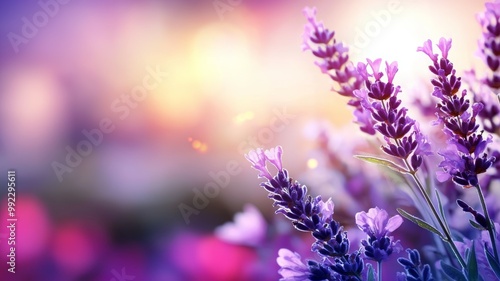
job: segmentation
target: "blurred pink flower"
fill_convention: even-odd
[[[74,274],[81,274],[90,270],[92,266],[96,265],[100,256],[102,256],[106,243],[104,233],[97,227],[80,222],[72,221],[58,227],[53,238],[52,246],[54,259],[58,265],[63,271]]]
[[[48,245],[48,240],[51,233],[51,223],[44,205],[39,199],[31,195],[19,193],[16,199],[15,216],[17,218],[15,234],[16,232],[16,254],[18,262],[33,262],[43,256]],[[2,252],[7,253],[6,248],[9,247],[6,242],[2,241],[0,248]],[[7,215],[5,212],[8,208],[2,208],[2,221],[6,223]],[[7,237],[11,235],[6,227],[2,224],[1,234],[5,233]],[[7,205],[6,201],[2,201],[6,207]],[[6,258],[3,254],[2,261]]]

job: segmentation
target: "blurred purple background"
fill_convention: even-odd
[[[317,6],[319,18],[356,52],[351,57],[355,61],[378,57],[399,62],[398,82],[409,95],[428,90],[421,86],[428,61],[414,51],[427,38],[452,37],[454,48],[451,56],[457,69],[481,68],[482,62],[474,55],[481,30],[474,17],[483,7],[484,1],[418,1],[414,0],[348,1],[113,1],[36,1],[4,1],[0,3],[0,121],[0,215],[0,280],[64,281],[69,280],[253,280],[257,275],[263,280],[278,280],[276,259],[278,246],[290,245],[305,255],[308,251],[308,235],[289,234],[292,226],[273,216],[272,207],[243,154],[256,146],[269,147],[281,144],[285,150],[284,162],[293,175],[327,197],[335,194],[340,209],[349,209],[348,202],[334,187],[335,173],[325,172],[324,157],[318,150],[318,125],[322,122],[353,137],[360,137],[344,98],[330,92],[330,81],[314,66],[312,55],[301,52],[301,37],[305,20],[301,12],[304,6]],[[214,236],[213,230],[241,211],[245,203],[255,204],[268,222],[280,225],[270,230],[274,246],[263,252],[251,247],[226,243]],[[4,226],[7,216],[7,172],[10,168],[16,170],[17,274],[7,273],[7,231]],[[204,208],[196,208],[193,201],[197,193],[214,187],[215,196],[198,202]],[[390,4],[398,8],[384,17]]]

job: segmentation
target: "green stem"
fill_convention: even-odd
[[[412,186],[409,181],[406,181],[416,204],[417,209],[421,214],[426,221],[432,222],[432,225],[436,226],[438,223],[435,217],[430,213],[429,208],[425,208],[425,204],[423,201],[423,196],[417,193],[415,189]],[[434,235],[431,235],[436,245],[438,252],[443,253],[447,256],[451,262],[453,254],[449,250],[445,248],[445,241],[438,236]]]
[[[492,246],[494,252],[494,256],[497,261],[499,261],[498,251],[497,251],[495,235],[496,233],[495,225],[490,218],[487,208],[483,192],[479,184],[478,184],[474,186],[476,187],[476,189],[478,192],[478,194],[484,214],[489,226],[488,229],[489,234]]]
[[[427,204],[436,218],[446,237],[448,243],[459,262],[461,266],[465,269],[466,265],[465,261],[459,252],[455,244],[454,243],[448,228],[439,215],[431,200],[429,196],[426,192],[422,184],[416,175],[414,170],[410,172],[412,177],[423,196]]]
[[[378,280],[381,281],[382,281],[382,263],[383,262],[379,261],[377,263],[378,276]]]
[[[447,223],[442,221],[446,218],[441,218],[436,209],[432,201],[426,191],[424,187],[419,179],[416,175],[416,169],[414,171],[406,158],[402,159],[408,170],[412,178],[416,184],[420,192],[424,198],[427,204],[431,210],[438,223],[442,229],[446,238],[446,241],[449,245],[460,264],[462,268],[466,269],[466,263],[458,250],[458,249],[454,243],[447,225]],[[401,146],[400,139],[395,141]]]

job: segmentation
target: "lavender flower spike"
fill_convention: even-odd
[[[260,149],[250,152],[247,158],[252,164],[268,181],[260,184],[269,192],[268,197],[274,201],[274,206],[278,207],[276,213],[280,213],[290,220],[296,229],[305,232],[310,232],[314,239],[311,250],[321,256],[321,261],[308,261],[307,266],[301,262],[299,256],[287,250],[281,250],[278,262],[281,267],[280,273],[284,278],[280,280],[349,280],[353,276],[359,276],[364,267],[363,259],[359,258],[360,252],[355,251],[349,255],[350,242],[347,237],[347,233],[339,223],[333,219],[334,205],[331,199],[323,201],[320,196],[313,197],[307,194],[307,187],[289,177],[287,170],[282,167],[281,157],[282,151],[281,146],[264,152]],[[271,162],[278,170],[274,177],[269,178],[266,166],[267,161]]]
[[[335,32],[325,28],[324,24],[316,20],[316,8],[304,8],[304,14],[308,21],[305,28],[302,47],[303,51],[311,51],[314,56],[319,59],[314,63],[338,85],[331,90],[343,96],[351,97],[348,104],[354,107],[355,122],[360,125],[361,131],[371,135],[376,134],[368,114],[360,104],[360,100],[354,95],[353,91],[361,89],[364,79],[358,72],[355,67],[349,59],[348,48],[341,43],[337,43],[335,37]]]
[[[433,64],[428,68],[437,76],[430,81],[434,86],[434,95],[441,100],[437,105],[437,114],[439,119],[444,125],[443,130],[448,137],[448,143],[457,148],[455,152],[448,150],[441,154],[444,159],[440,165],[456,184],[466,188],[475,187],[477,191],[483,209],[488,231],[491,237],[492,243],[495,243],[494,237],[496,231],[494,226],[491,222],[482,190],[479,184],[478,175],[484,173],[494,164],[496,160],[495,156],[489,156],[486,150],[487,144],[491,142],[491,136],[483,137],[483,131],[479,129],[479,125],[476,119],[479,113],[484,107],[482,103],[475,103],[471,105],[470,100],[466,98],[467,91],[465,90],[459,95],[461,83],[461,78],[456,76],[456,71],[451,62],[447,59],[448,52],[451,47],[451,40],[441,39],[438,46],[441,50],[442,56],[439,61],[433,59]],[[499,256],[496,247],[492,247],[495,251],[495,259],[499,262]],[[463,260],[460,264],[464,265]]]
[[[489,77],[485,77],[484,82],[493,90],[498,94],[500,87],[500,42],[499,44],[500,36],[500,1],[497,0],[485,3],[486,11],[477,15],[477,19],[483,30],[483,37],[478,41],[480,55],[490,70]]]
[[[432,58],[428,53],[433,51],[429,47],[430,40],[426,41],[423,46],[419,50],[429,55],[433,61],[429,68],[436,77],[430,81],[434,86],[434,90],[433,95],[439,98],[437,109],[438,120],[445,125],[443,130],[448,137],[449,148],[439,153],[444,158],[439,166],[452,178],[455,183],[465,188],[478,185],[478,175],[486,172],[492,165],[496,161],[495,157],[488,156],[485,151],[487,144],[491,142],[491,136],[483,137],[483,131],[479,131],[479,125],[476,118],[483,107],[482,103],[472,103],[467,97],[467,91],[463,90],[460,94],[461,81],[461,77],[457,77],[453,64],[448,59],[448,53],[451,47],[451,40],[441,38],[438,46],[441,51],[441,58],[436,57]],[[438,175],[438,180],[446,180],[447,176],[441,172]]]
[[[359,62],[357,68],[358,72],[365,80],[366,89],[355,90],[354,94],[360,101],[361,105],[365,111],[370,113],[374,129],[384,136],[386,143],[382,148],[384,152],[399,159],[404,162],[410,173],[415,173],[423,163],[423,156],[429,154],[430,147],[424,135],[422,134],[416,121],[407,116],[407,109],[401,106],[402,101],[397,97],[401,91],[400,87],[393,84],[394,79],[398,69],[397,62],[385,63],[385,72],[387,75],[387,82],[382,82],[383,74],[380,70],[381,63],[381,59],[377,59],[373,61],[367,59],[367,65]],[[371,70],[369,73],[368,69],[368,65]],[[429,49],[432,55],[432,48]]]
[[[269,178],[265,176],[268,180],[267,182],[260,184],[270,193],[268,197],[274,200],[274,206],[278,206],[276,213],[281,213],[291,221],[296,229],[306,232],[310,232],[316,240],[312,247],[313,251],[317,252],[321,255],[331,257],[336,257],[345,255],[349,249],[349,241],[343,228],[332,218],[334,205],[331,199],[325,202],[319,196],[313,197],[307,194],[307,187],[290,178],[287,170],[282,168],[281,157],[282,150],[280,146],[265,152],[260,149],[250,152],[247,158],[252,163],[254,168],[259,167],[261,174],[267,172],[266,163],[268,161],[272,163],[278,168],[277,176]]]

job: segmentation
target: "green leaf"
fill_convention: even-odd
[[[463,272],[458,269],[457,269],[454,267],[445,263],[441,260],[441,266],[444,273],[447,276],[453,280],[460,281],[468,281],[466,277],[463,273]]]
[[[496,260],[493,255],[488,251],[486,247],[485,246],[484,250],[489,264],[491,269],[492,269],[496,276],[500,279],[500,264]]]
[[[446,221],[446,217],[444,211],[444,210],[440,196],[438,190],[436,189],[435,191],[438,202],[438,205],[442,219]],[[448,232],[450,232],[449,228],[447,223],[445,223],[446,229],[447,227]]]
[[[478,268],[476,254],[475,249],[475,245],[473,242],[472,247],[469,252],[468,250],[467,261],[467,276],[469,281],[477,281],[479,276],[478,272]]]
[[[402,215],[402,216],[416,224],[422,228],[434,233],[438,235],[442,239],[445,241],[446,241],[446,239],[440,231],[439,231],[434,227],[429,224],[423,220],[415,216],[410,214],[402,209],[398,208],[397,209],[398,213]]]
[[[389,160],[381,158],[371,156],[361,155],[356,155],[353,157],[355,157],[362,160],[367,162],[376,164],[387,167],[391,169],[400,173],[406,174],[410,172],[406,169]]]
[[[482,226],[478,224],[478,223],[474,221],[469,219],[469,223],[475,228],[482,231],[483,230],[487,230]]]

